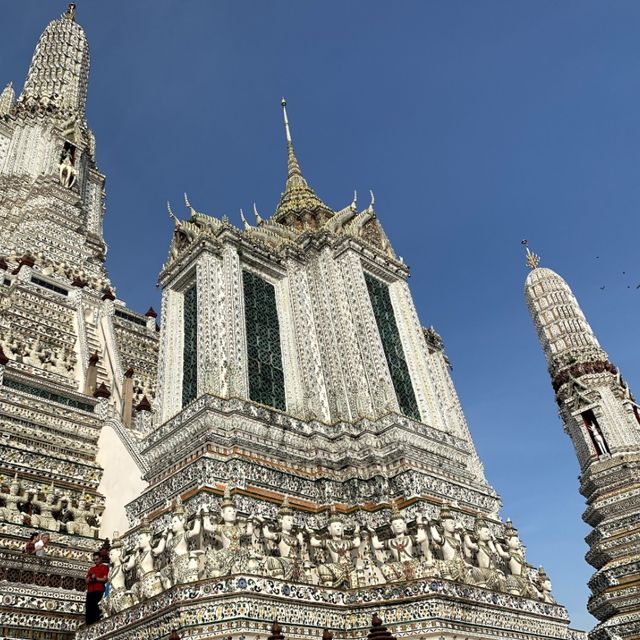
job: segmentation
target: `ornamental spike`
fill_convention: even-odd
[[[526,247],[526,263],[529,268],[533,270],[539,267],[540,261],[540,257],[529,249],[529,247]]]
[[[167,201],[167,208],[169,216],[174,222],[177,227],[181,224],[179,219],[177,217],[173,212],[169,201]]]
[[[292,140],[286,107],[287,103],[286,99],[283,97],[281,101],[281,105],[283,110],[283,116],[285,129],[286,139],[287,143],[291,144]]]
[[[256,203],[253,203],[253,212],[255,217],[256,223],[256,225],[261,225],[264,221],[262,217],[261,217],[257,209]]]
[[[247,230],[251,229],[251,225],[248,222],[245,216],[242,207],[240,210],[240,216],[244,226],[244,229]]]

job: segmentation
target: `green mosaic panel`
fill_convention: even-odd
[[[249,271],[243,271],[243,277],[249,384],[249,396],[251,400],[282,410],[286,410],[285,397],[284,376],[282,360],[279,325],[274,286]]]
[[[420,421],[420,416],[395,317],[387,285],[365,272],[365,279],[389,369],[400,408],[404,415]]]
[[[183,371],[182,394],[182,405],[183,407],[196,398],[197,392],[197,287],[194,285],[184,292],[183,307],[183,336],[184,340],[183,351]]]
[[[3,381],[3,386],[39,397],[43,399],[55,402],[77,409],[88,412],[94,412],[94,405],[82,402],[78,400],[49,391],[39,387],[36,387],[5,377]]]

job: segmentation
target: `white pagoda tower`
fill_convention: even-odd
[[[22,93],[17,100],[10,82],[0,96],[0,637],[69,638],[83,616],[86,567],[108,531],[127,522],[123,505],[144,487],[144,467],[137,450],[136,424],[145,422],[155,394],[158,335],[154,318],[130,311],[117,297],[104,268],[106,248],[102,234],[104,178],[96,166],[95,139],[84,118],[90,60],[87,39],[75,19],[75,6],[71,4],[63,16],[47,25],[34,52]],[[21,553],[25,543],[32,533],[50,536],[46,561]]]
[[[558,274],[547,268],[538,267],[539,258],[528,251],[528,260],[531,270],[525,283],[525,298],[543,348],[564,427],[576,451],[581,470],[580,490],[588,505],[582,519],[594,528],[586,540],[590,547],[585,559],[597,570],[589,582],[592,593],[587,608],[601,622],[590,634],[590,640],[611,640],[636,638],[640,636],[640,500],[640,409],[623,378],[601,347],[569,286]]]

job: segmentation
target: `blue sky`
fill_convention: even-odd
[[[377,211],[396,250],[412,268],[411,284],[422,323],[435,325],[445,340],[458,390],[489,479],[504,499],[503,515],[512,518],[528,548],[528,559],[549,572],[557,599],[568,607],[574,626],[589,629],[594,622],[586,612],[590,568],[584,560],[583,498],[578,494],[578,465],[558,417],[544,360],[523,300],[524,263],[520,241],[522,237],[571,284],[602,344],[634,388],[639,389],[637,325],[640,297],[637,246],[640,204],[640,4],[632,1],[510,0],[261,2],[149,1],[106,2],[80,1],[77,20],[85,27],[93,53],[87,117],[96,135],[99,168],[107,175],[106,237],[109,244],[108,268],[120,296],[139,312],[159,302],[156,277],[166,256],[171,230],[164,203],[169,199],[179,214],[184,190],[198,209],[239,222],[239,207],[249,211],[254,200],[263,216],[272,214],[285,181],[285,152],[279,100],[286,95],[295,145],[305,176],[323,199],[337,209],[349,203],[356,188],[365,207],[370,187],[375,190]],[[65,2],[3,1],[0,44],[0,83],[12,80],[20,89],[37,38],[48,21],[65,10]]]

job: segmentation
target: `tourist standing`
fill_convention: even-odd
[[[28,541],[24,544],[23,552],[27,554],[35,554],[35,544],[37,537],[38,539],[38,534],[32,533]]]
[[[47,555],[46,549],[49,542],[50,538],[49,534],[41,534],[36,540],[34,545],[35,553],[36,557],[43,557]]]
[[[99,607],[99,603],[103,596],[105,589],[105,584],[108,578],[108,566],[102,562],[101,555],[97,552],[93,554],[94,566],[90,567],[86,573],[85,580],[87,584],[86,605],[86,624],[89,625],[99,621],[101,616]]]

